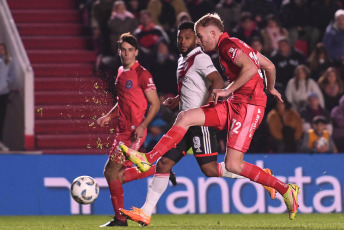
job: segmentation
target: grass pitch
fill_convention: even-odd
[[[189,230],[198,229],[212,229],[216,230],[223,229],[233,229],[237,230],[242,229],[290,229],[294,230],[299,229],[322,229],[326,230],[335,229],[344,229],[344,214],[298,214],[294,221],[289,221],[288,214],[258,214],[246,215],[234,214],[212,215],[153,215],[151,224],[143,228],[153,230],[162,229],[166,230],[175,229]],[[66,230],[99,229],[98,226],[111,220],[112,216],[91,215],[89,216],[0,216],[0,230],[30,229],[35,230]],[[143,229],[137,223],[129,221],[129,228],[118,227],[114,229]]]

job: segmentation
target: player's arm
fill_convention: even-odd
[[[214,71],[207,75],[206,78],[209,80],[210,84],[210,90],[211,92],[215,89],[223,89],[225,86],[225,84],[222,78],[218,72],[216,71]],[[212,98],[211,94],[210,94],[207,99],[205,104],[208,104],[212,99]]]
[[[163,103],[163,105],[164,105],[173,110],[174,109],[178,106],[180,99],[179,95],[178,95],[174,97],[170,97],[166,99]]]
[[[118,103],[116,103],[114,107],[105,115],[101,117],[100,116],[97,120],[97,124],[103,127],[106,123],[110,122],[115,116],[118,116],[118,111],[117,106],[118,108]]]
[[[260,53],[259,52],[257,56],[260,64],[261,68],[265,70],[266,77],[267,83],[267,91],[271,94],[275,96],[281,101],[283,101],[281,97],[281,95],[275,88],[276,71],[275,66],[270,60]]]
[[[152,90],[145,91],[145,96],[147,100],[150,105],[149,109],[145,118],[141,124],[137,127],[135,131],[134,136],[135,141],[140,138],[143,137],[144,133],[144,131],[160,109],[160,102],[157,93],[158,92],[154,89],[150,89]]]
[[[244,53],[240,50],[236,51],[239,52],[237,55],[235,63],[241,70],[237,78],[232,82],[226,88],[221,90],[217,89],[213,90],[212,97],[214,101],[215,105],[216,104],[219,97],[226,97],[241,87],[245,84],[257,73],[258,69],[257,67],[249,57]]]

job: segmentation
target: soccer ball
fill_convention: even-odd
[[[71,186],[71,195],[75,201],[79,203],[80,204],[89,204],[91,203],[98,197],[99,193],[99,187],[95,180],[92,177],[88,176],[81,176],[76,178],[75,178]]]

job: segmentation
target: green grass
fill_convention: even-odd
[[[163,230],[178,229],[186,230],[190,229],[202,229],[206,230],[211,229],[233,229],[237,230],[242,229],[294,229],[322,229],[326,230],[333,229],[344,229],[344,214],[298,214],[294,220],[290,221],[287,214],[257,214],[249,215],[228,214],[224,215],[153,215],[151,224],[144,228],[148,230],[163,229]],[[90,215],[92,216],[0,216],[0,230],[28,229],[37,230],[63,230],[98,229],[98,226],[110,220],[111,216]],[[137,223],[129,221],[129,227],[125,229],[143,229]],[[117,229],[124,229],[119,226]]]

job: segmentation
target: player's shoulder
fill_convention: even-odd
[[[205,53],[201,50],[202,51],[199,51],[197,55],[195,57],[195,63],[200,63],[201,65],[205,65],[207,61],[208,62],[212,62],[210,57],[209,55]]]
[[[143,77],[147,76],[150,77],[151,75],[151,74],[146,68],[141,65],[138,65],[135,69],[136,72],[138,77]]]

